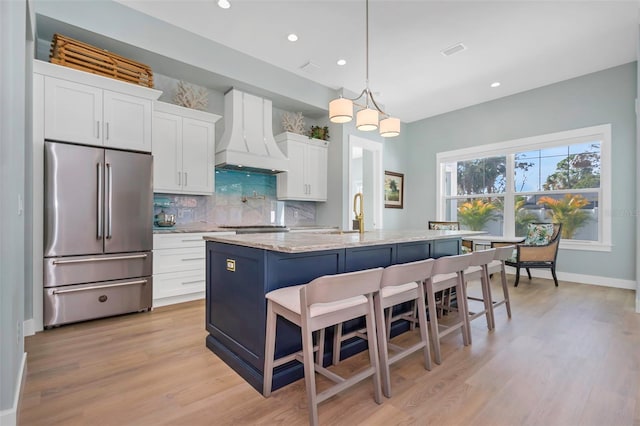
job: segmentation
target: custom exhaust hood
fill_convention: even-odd
[[[225,126],[224,133],[216,148],[215,161],[216,167],[238,170],[257,170],[268,173],[276,173],[288,170],[289,160],[278,147],[273,136],[272,123],[272,101],[234,89],[230,89],[225,95]]]

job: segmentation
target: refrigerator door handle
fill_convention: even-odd
[[[97,162],[97,239],[103,239],[103,193],[102,170],[102,164]]]
[[[52,293],[55,294],[61,294],[79,292],[107,288],[126,286],[137,285],[141,284],[145,285],[149,282],[146,280],[137,280],[135,281],[131,281],[123,283],[112,284],[108,285],[102,285],[94,286],[63,290],[53,290]]]
[[[146,254],[140,254],[136,255],[121,256],[103,257],[96,257],[79,259],[59,260],[54,260],[52,263],[53,265],[66,264],[93,262],[112,261],[117,260],[126,260],[142,258],[146,258],[149,256]]]
[[[110,163],[106,163],[107,181],[107,201],[106,212],[107,218],[106,216],[107,225],[106,238],[111,240],[112,234],[112,206],[113,196],[112,198],[113,193],[112,186],[113,182],[112,173],[112,168]]]

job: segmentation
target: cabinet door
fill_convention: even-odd
[[[102,89],[46,76],[45,81],[45,106],[44,135],[46,139],[94,145],[102,145]]]
[[[308,191],[308,185],[305,179],[305,144],[292,141],[286,141],[287,145],[285,151],[289,159],[289,171],[277,174],[277,195],[278,199],[283,199],[304,200],[309,198]]]
[[[103,107],[104,109],[104,124],[103,128],[104,136],[104,146],[147,152],[151,152],[151,101],[133,96],[105,90]]]
[[[154,160],[154,183],[153,187],[155,192],[171,192],[181,191],[182,169],[182,118],[174,115],[161,112],[154,112],[153,119],[153,145],[152,149]]]
[[[183,118],[182,148],[183,152],[182,160],[183,178],[183,192],[197,194],[212,194],[214,191],[214,157],[214,127],[212,123],[202,121],[188,118]]]
[[[307,193],[307,198],[317,201],[326,201],[327,197],[327,149],[324,147],[312,145],[307,145],[306,166],[306,181],[308,186]]]

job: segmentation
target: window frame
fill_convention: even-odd
[[[501,194],[477,194],[477,196],[504,196],[504,222],[503,235],[507,237],[515,237],[515,196],[531,192],[516,192],[514,183],[515,165],[515,154],[521,152],[570,145],[598,140],[601,144],[600,149],[600,188],[548,191],[543,192],[547,194],[574,192],[598,192],[598,241],[576,240],[561,240],[560,249],[599,251],[611,252],[612,247],[611,199],[611,124],[600,125],[529,137],[436,153],[437,176],[436,181],[436,220],[445,220],[447,200],[459,198],[476,198],[476,194],[469,196],[446,195],[445,180],[446,165],[454,162],[498,156],[506,156],[506,185],[505,192]],[[533,191],[538,194],[543,191]]]

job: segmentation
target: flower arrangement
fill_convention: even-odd
[[[569,193],[560,199],[556,199],[546,196],[541,197],[537,203],[541,204],[550,209],[547,213],[552,218],[553,222],[562,224],[562,238],[572,239],[577,230],[586,224],[591,218],[588,212],[582,209],[590,202],[583,196],[578,194],[574,195]]]
[[[320,139],[325,141],[329,140],[329,131],[328,126],[321,127],[319,126],[311,126],[311,128],[308,132],[307,135],[311,138]]]
[[[464,203],[458,207],[457,212],[458,221],[463,225],[474,231],[481,231],[489,220],[495,220],[493,213],[496,208],[494,204],[486,202],[480,199]]]

